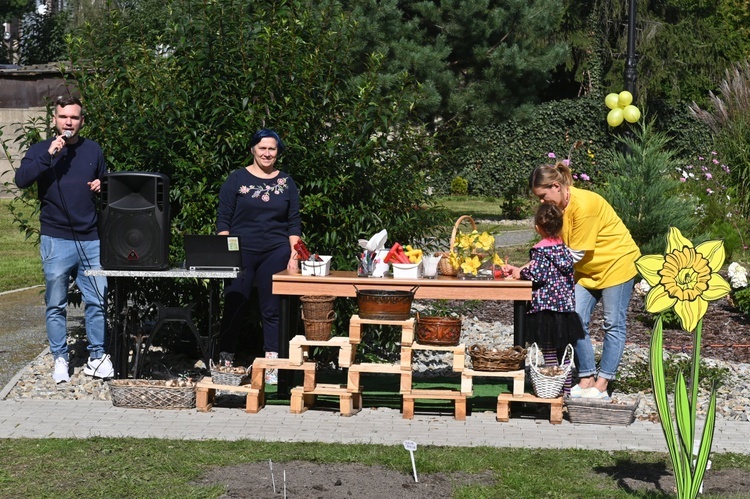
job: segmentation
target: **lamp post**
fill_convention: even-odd
[[[637,65],[637,57],[635,49],[636,43],[636,0],[629,0],[628,29],[627,49],[624,76],[624,87],[633,97],[633,104],[635,104],[636,95]],[[632,138],[632,133],[629,127],[625,127],[623,133],[625,137]],[[626,156],[632,153],[627,144],[623,144],[623,151]]]
[[[633,96],[635,101],[635,93],[637,74],[637,56],[635,51],[636,41],[636,0],[629,0],[628,29],[627,49],[624,76],[624,84],[625,90],[629,91]]]

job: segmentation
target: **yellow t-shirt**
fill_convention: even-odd
[[[569,203],[564,212],[562,239],[571,250],[585,251],[583,258],[575,264],[575,279],[578,284],[590,289],[602,289],[620,284],[634,277],[638,273],[634,263],[640,256],[640,250],[633,240],[627,228],[608,202],[598,194],[571,186]]]

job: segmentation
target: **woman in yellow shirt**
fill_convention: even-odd
[[[598,194],[574,187],[571,171],[565,163],[559,162],[554,165],[542,165],[535,168],[530,177],[530,186],[533,192],[542,202],[555,204],[564,211],[562,238],[575,260],[575,289],[576,309],[586,330],[586,337],[575,344],[576,363],[578,368],[579,382],[571,391],[571,397],[609,399],[608,384],[615,377],[624,350],[626,335],[627,311],[637,273],[635,262],[640,256],[640,250],[633,240],[628,229],[608,202]],[[598,301],[602,301],[605,337],[598,373],[589,331],[589,323],[593,309]]]

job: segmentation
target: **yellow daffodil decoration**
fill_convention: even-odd
[[[449,256],[449,260],[452,266],[465,274],[470,274],[476,276],[482,266],[489,262],[496,266],[500,266],[504,264],[502,259],[495,252],[495,238],[490,233],[474,231],[467,233],[459,233],[455,243],[454,247]]]
[[[699,491],[707,465],[713,438],[716,410],[716,388],[712,388],[703,431],[698,440],[696,432],[696,419],[699,400],[699,379],[702,320],[708,308],[708,302],[717,300],[729,294],[731,285],[718,273],[724,263],[725,253],[723,241],[708,241],[694,246],[677,228],[671,227],[667,236],[667,245],[665,255],[644,255],[635,264],[641,275],[652,287],[646,298],[646,311],[657,314],[650,347],[650,369],[653,392],[660,420],[673,466],[678,498],[695,498]],[[663,313],[671,309],[679,316],[682,327],[693,334],[693,351],[689,384],[682,372],[678,372],[674,388],[674,420],[669,406],[668,395],[665,379],[663,345]]]
[[[668,233],[666,255],[645,255],[636,262],[637,269],[652,288],[646,297],[646,310],[651,313],[660,313],[672,308],[680,319],[683,328],[690,332],[694,331],[698,322],[704,315],[707,310],[709,301],[715,301],[729,294],[730,290],[729,284],[718,272],[723,264],[725,257],[723,241],[709,241],[694,247],[691,241],[683,237],[679,230],[673,227]]]

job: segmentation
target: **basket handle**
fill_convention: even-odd
[[[541,353],[536,342],[533,342],[527,350],[527,358],[529,362],[530,367],[536,371],[538,371],[539,356]]]
[[[575,367],[574,354],[574,350],[571,344],[569,343],[565,348],[565,350],[561,361],[561,365],[564,366],[565,364],[566,358],[570,353],[570,363],[567,368],[566,372]]]
[[[468,220],[472,226],[472,230],[476,230],[476,224],[471,216],[467,215],[462,215],[464,216],[459,217],[455,223],[452,231],[450,240],[449,245],[449,252],[453,250],[455,243],[456,236],[460,225],[464,220]]]

